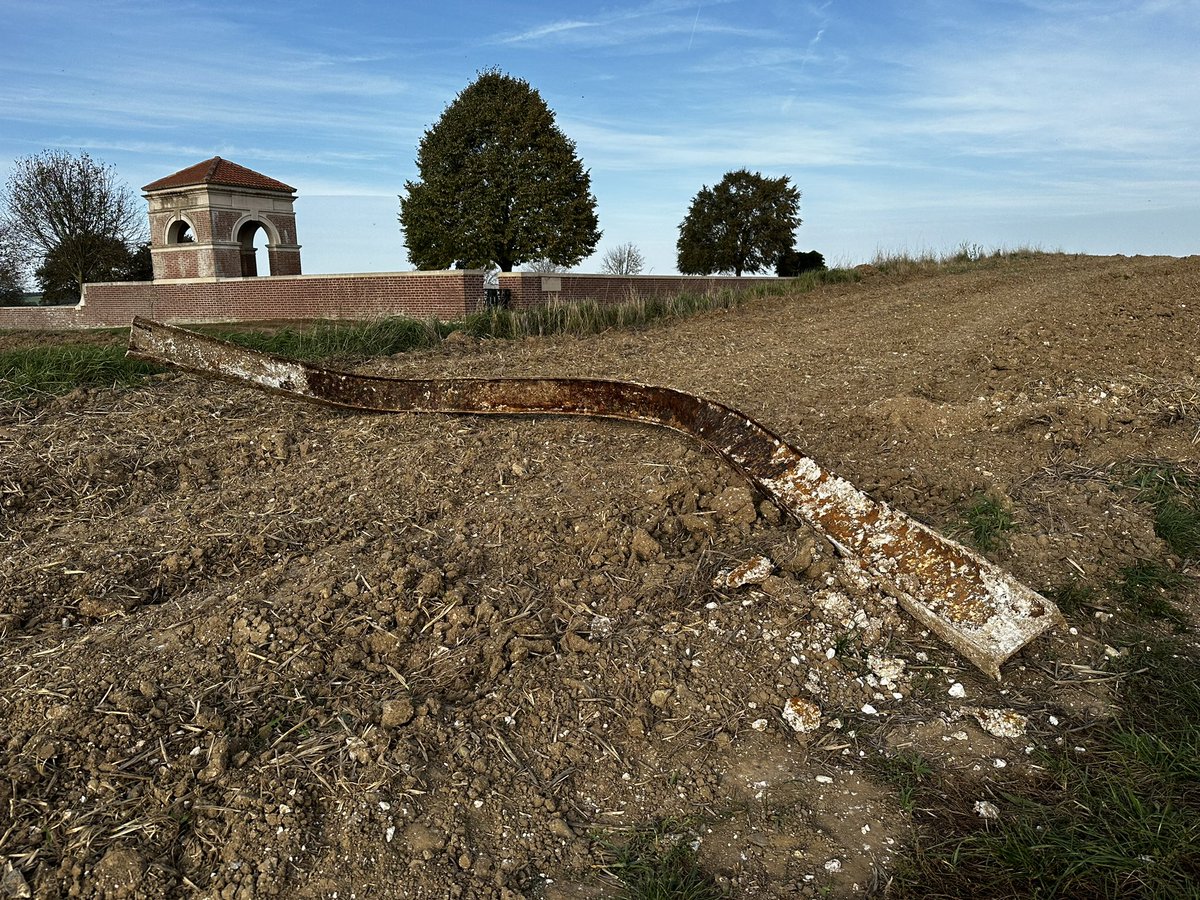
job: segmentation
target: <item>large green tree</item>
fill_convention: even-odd
[[[600,236],[589,174],[576,154],[574,145],[556,125],[554,115],[539,94],[526,81],[488,69],[457,96],[420,141],[417,160],[420,180],[406,182],[398,214],[411,262],[420,269],[499,267],[504,272],[528,261],[543,259],[565,268],[574,265],[594,251]]]
[[[795,230],[800,223],[799,212],[800,191],[790,184],[788,176],[771,178],[741,169],[727,173],[715,187],[703,186],[693,200],[687,216],[681,224],[677,247],[677,265],[680,272],[687,274],[707,274],[731,272],[739,276],[746,272],[758,272],[773,266],[782,254],[791,249]]]
[[[81,285],[109,267],[115,243],[127,249],[145,239],[145,208],[128,186],[121,182],[112,166],[93,160],[87,153],[73,154],[63,151],[47,151],[17,160],[0,196],[0,218],[11,239],[29,261],[41,259],[43,267],[49,264],[57,274],[54,281]]]
[[[42,292],[43,304],[76,303],[81,297],[83,284],[90,282],[147,281],[153,278],[149,245],[144,243],[132,252],[123,241],[116,238],[93,235],[82,235],[72,238],[67,238],[46,254],[34,275]]]

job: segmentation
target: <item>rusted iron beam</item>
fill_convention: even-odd
[[[267,390],[335,406],[368,411],[481,414],[537,414],[606,417],[662,426],[690,435],[729,462],[783,509],[826,535],[843,556],[857,563],[914,617],[989,676],[1000,678],[1000,665],[1025,644],[1064,620],[1055,605],[977,554],[863,492],[834,475],[752,419],[723,404],[669,388],[608,380],[563,378],[466,378],[408,379],[347,373],[254,351],[183,329],[137,318],[131,328],[129,356],[198,373],[248,383]]]

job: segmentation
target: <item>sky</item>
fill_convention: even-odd
[[[415,154],[422,135],[480,70],[495,67],[528,81],[543,96],[590,173],[603,238],[578,271],[595,271],[606,248],[631,241],[643,251],[649,272],[673,273],[679,225],[696,193],[736,168],[789,177],[802,193],[798,249],[819,249],[831,265],[853,265],[883,254],[1026,247],[1092,254],[1197,254],[1200,245],[1200,0],[992,0],[809,3],[784,0],[628,0],[624,2],[380,2],[197,3],[190,0],[0,0],[0,179],[17,159],[46,149],[82,150],[111,165],[133,189],[216,154],[293,185],[305,273],[392,271],[410,269],[397,219],[398,196],[417,175]]]

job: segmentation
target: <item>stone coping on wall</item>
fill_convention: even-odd
[[[335,273],[265,276],[226,277],[214,276],[174,279],[155,279],[151,282],[103,282],[103,284],[203,284],[237,282],[272,281],[297,281],[331,279],[373,279],[397,277],[432,276],[481,276],[485,274],[483,270],[471,269],[451,269],[447,270],[416,270],[346,273]]]

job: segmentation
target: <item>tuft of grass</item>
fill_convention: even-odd
[[[1073,579],[1045,589],[1041,593],[1053,602],[1065,614],[1070,615],[1080,612],[1084,607],[1097,608],[1098,595],[1096,590],[1090,586],[1084,584],[1077,579]]]
[[[998,499],[985,494],[977,494],[965,514],[965,524],[971,535],[974,545],[980,550],[986,552],[992,551],[1001,545],[1003,533],[1015,528],[1011,513]]]
[[[80,387],[109,387],[135,384],[148,375],[162,370],[144,362],[127,359],[123,345],[65,344],[43,346],[0,352],[0,397],[10,400],[19,399],[40,393],[63,394]]]
[[[971,897],[981,900],[993,898],[1200,898],[1200,681],[1194,677],[1200,658],[1193,646],[1163,641],[1145,644],[1129,656],[1121,698],[1123,711],[1113,720],[1075,731],[1065,747],[1043,760],[1050,776],[1030,793],[999,795],[1000,819],[987,823],[966,814],[952,821],[956,833],[917,846],[899,867],[889,895],[898,898]]]
[[[1154,511],[1155,532],[1170,548],[1172,553],[1184,559],[1200,559],[1200,475],[1189,473],[1170,463],[1152,463],[1135,467],[1129,479],[1130,484],[1138,490],[1138,499],[1151,505]]]
[[[1195,501],[1186,504],[1171,500],[1156,508],[1155,527],[1156,534],[1166,542],[1174,554],[1185,559],[1200,559],[1200,506]]]
[[[892,756],[884,756],[874,764],[874,768],[885,781],[896,787],[900,804],[903,810],[911,814],[922,791],[927,788],[934,774],[934,770],[930,762],[919,752],[912,750],[904,750]]]
[[[1187,624],[1187,617],[1174,603],[1176,592],[1186,581],[1183,575],[1154,560],[1140,560],[1121,569],[1117,589],[1118,596],[1138,617],[1170,621],[1180,628]]]
[[[686,831],[679,823],[664,821],[644,829],[637,830],[624,846],[616,849],[616,859],[604,867],[623,884],[618,896],[623,900],[718,900],[727,896],[709,875],[704,873],[698,864],[695,853],[688,841]]]
[[[944,258],[951,262],[960,263],[968,263],[977,262],[987,257],[988,253],[981,244],[966,241],[962,241],[959,245],[949,256]]]
[[[835,651],[835,659],[844,667],[860,675],[865,674],[868,669],[867,659],[868,652],[862,641],[862,629],[853,628],[836,636],[834,647]]]

